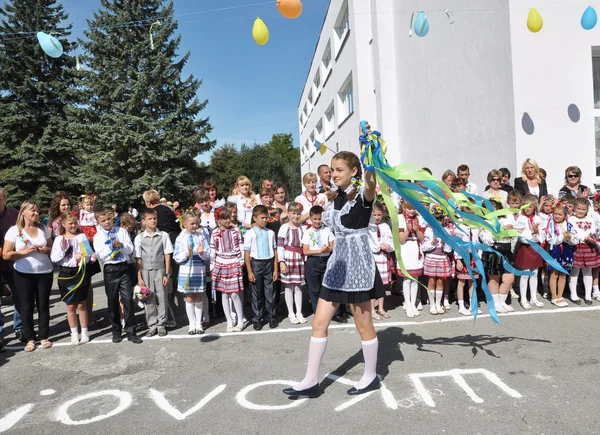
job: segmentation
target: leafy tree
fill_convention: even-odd
[[[251,180],[255,193],[259,190],[263,179],[268,178],[281,182],[290,190],[291,197],[301,191],[301,179],[299,162],[300,156],[299,149],[294,147],[291,134],[274,134],[270,142],[263,144],[255,144],[251,146],[242,144],[239,150],[233,145],[225,145],[214,152],[211,158],[207,175],[215,181],[221,196],[226,197],[230,192],[237,178],[242,175],[246,176]]]
[[[65,108],[69,103],[69,93],[72,89],[75,61],[69,54],[75,47],[67,39],[71,26],[64,25],[68,17],[63,8],[56,0],[11,0],[0,7],[0,94],[0,185],[8,191],[10,204],[16,206],[24,200],[30,198],[39,201],[44,208],[56,191],[70,189],[73,178],[73,167],[76,163],[75,155],[64,140],[67,129]],[[51,58],[42,51],[35,36],[41,28],[47,32],[56,32],[65,54],[58,58]]]
[[[71,138],[84,155],[78,181],[87,192],[97,193],[102,203],[115,203],[124,206],[138,198],[147,188],[155,188],[164,196],[174,198],[187,198],[198,180],[197,155],[214,147],[215,143],[207,138],[212,128],[207,118],[198,116],[207,104],[208,100],[200,101],[196,96],[202,82],[192,76],[183,77],[182,71],[190,56],[189,52],[179,58],[177,52],[182,36],[175,36],[177,24],[173,17],[173,2],[158,0],[101,0],[101,8],[88,23],[91,29],[84,33],[88,39],[80,42],[86,52],[82,59],[86,68],[79,76],[80,104],[72,110]],[[151,47],[150,30],[154,47]]]

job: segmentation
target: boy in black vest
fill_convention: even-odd
[[[157,229],[157,212],[153,209],[148,209],[143,212],[142,223],[145,227],[145,231],[137,235],[134,242],[138,281],[138,286],[148,286],[152,293],[145,301],[145,311],[148,328],[147,337],[151,337],[157,334],[162,337],[167,335],[166,326],[167,322],[168,302],[167,286],[171,275],[171,257],[174,250],[168,234]]]

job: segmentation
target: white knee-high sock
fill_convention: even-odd
[[[203,307],[203,302],[195,302],[194,304],[194,308],[196,320],[196,330],[201,330],[203,329],[201,323],[202,323]]]
[[[223,292],[222,297],[222,305],[224,313],[226,318],[228,328],[233,326],[231,314],[230,301],[230,295]]]
[[[302,316],[302,302],[303,296],[301,287],[297,285],[294,285],[294,300],[296,307],[296,315],[298,316]]]
[[[410,280],[410,301],[412,305],[413,306],[411,306],[415,311],[418,304],[418,299],[419,285],[416,281]]]
[[[407,310],[411,308],[411,291],[410,293],[411,285],[411,280],[405,278],[402,284],[403,291],[403,295]]]
[[[295,390],[300,391],[311,387],[318,383],[319,377],[319,370],[323,356],[327,346],[327,337],[319,338],[311,337],[308,353],[308,359],[307,370],[304,379],[293,387]]]
[[[435,292],[435,296],[436,308],[438,308],[442,306],[442,303],[443,291],[440,291],[436,290]]]
[[[196,320],[194,308],[194,302],[186,302],[186,311],[188,318],[189,326],[189,330],[193,330],[196,329]]]
[[[285,287],[285,299],[286,305],[288,312],[288,316],[294,316],[294,310],[293,306],[294,300],[294,285],[292,284],[287,284],[286,282]]]
[[[234,304],[236,313],[237,313],[237,326],[241,328],[243,328],[244,324],[243,305],[242,299],[243,297],[243,293],[233,293],[230,300]]]
[[[573,267],[570,274],[569,285],[571,300],[576,300],[578,299],[577,292],[577,287],[578,279],[580,268],[576,267]]]
[[[232,296],[230,300],[229,301],[230,309],[231,313],[235,313],[236,315],[240,314],[238,313],[236,307],[233,300],[233,294],[230,296]]]
[[[587,300],[591,300],[592,298],[592,288],[593,282],[592,269],[588,267],[582,269],[584,286],[585,290],[585,299]]]
[[[529,281],[529,277],[527,276],[521,276],[519,286],[520,284],[520,299],[521,303],[523,303],[528,301],[527,296],[527,289]]]
[[[361,341],[362,347],[363,356],[365,361],[365,366],[363,376],[355,386],[358,389],[362,389],[368,386],[375,378],[377,376],[376,371],[378,352],[378,340],[376,336],[374,339],[367,341]]]
[[[529,276],[529,281],[530,293],[531,301],[537,301],[537,297],[538,293],[537,289],[538,285],[538,272],[537,268],[532,270],[533,274],[530,278]]]

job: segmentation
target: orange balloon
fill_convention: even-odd
[[[277,0],[277,6],[280,13],[285,17],[290,19],[294,19],[300,16],[302,12],[303,8],[302,4],[300,0]]]

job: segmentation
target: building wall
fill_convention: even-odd
[[[532,3],[521,0],[510,0],[510,9],[513,75],[515,102],[515,124],[517,148],[516,159],[519,170],[522,161],[529,157],[535,158],[541,166],[547,170],[549,187],[556,193],[564,183],[564,171],[567,166],[574,165],[579,166],[583,173],[583,182],[589,186],[595,182],[596,167],[592,61],[591,46],[600,46],[599,26],[588,32],[580,26],[580,18],[588,4],[600,12],[600,0],[572,6],[568,0],[541,1],[535,4],[545,23],[540,33],[531,33],[525,25]],[[535,127],[533,134],[527,135],[520,124],[524,111],[530,115]],[[569,119],[567,109],[570,104],[577,104],[582,118],[576,124]]]
[[[487,174],[490,169],[506,166],[512,169],[516,162],[513,90],[511,62],[510,19],[507,0],[449,0],[442,5],[436,0],[411,0],[395,3],[396,28],[404,30],[398,32],[395,50],[398,88],[397,98],[400,103],[398,118],[400,127],[398,145],[401,162],[430,168],[437,178],[447,169],[456,170],[458,165],[464,163],[470,166],[472,180],[481,188],[485,187]],[[411,13],[416,10],[425,10],[430,23],[430,32],[424,37],[408,36]],[[456,21],[450,25],[443,8],[453,9]]]

